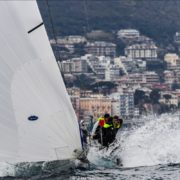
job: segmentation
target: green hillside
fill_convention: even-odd
[[[59,35],[81,34],[83,35],[89,31],[93,29],[100,29],[111,32],[118,30],[122,28],[134,28],[139,29],[141,33],[146,35],[154,39],[159,44],[163,44],[165,45],[172,42],[174,33],[177,31],[180,31],[180,1],[170,0],[49,0],[50,9],[52,14],[56,32]],[[45,21],[47,27],[49,27],[48,18],[47,8],[46,4],[44,0],[38,1],[41,12]]]

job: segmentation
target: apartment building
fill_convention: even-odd
[[[133,59],[156,59],[157,57],[157,47],[156,45],[151,43],[152,44],[146,43],[148,44],[136,44],[129,46],[125,48],[125,55],[132,58]]]
[[[130,93],[116,92],[118,93],[114,93],[110,95],[110,96],[112,100],[112,107],[111,105],[112,111],[112,115],[117,115],[124,118],[133,117],[134,115],[135,108],[134,103],[134,94],[129,92]]]
[[[170,70],[180,70],[180,59],[178,55],[174,53],[169,53],[164,56],[164,60],[167,64],[167,69]]]
[[[87,73],[88,71],[88,65],[86,60],[79,58],[75,58],[68,60],[64,61],[61,63],[62,69],[64,73]]]
[[[98,41],[94,42],[88,42],[85,46],[85,51],[89,54],[91,54],[97,56],[106,56],[115,57],[116,53],[116,44],[102,41]]]
[[[111,99],[102,95],[92,95],[94,96],[84,98],[80,98],[80,108],[83,115],[83,112],[87,112],[93,116],[95,118],[99,118],[97,117],[104,115],[102,114],[107,113],[111,114]]]
[[[117,34],[118,38],[128,38],[126,39],[138,38],[140,36],[140,32],[138,30],[134,29],[122,29],[118,31]]]

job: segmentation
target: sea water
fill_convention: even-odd
[[[122,129],[118,132],[117,138],[117,142],[107,150],[108,149],[103,149],[99,151],[98,148],[94,147],[90,148],[88,156],[90,163],[89,169],[83,169],[81,170],[77,169],[70,174],[62,174],[54,173],[43,175],[43,174],[32,177],[29,177],[29,179],[69,179],[73,180],[84,179],[95,180],[108,179],[106,180],[115,179],[124,179],[140,180],[138,179],[149,180],[154,179],[159,180],[163,179],[176,180],[180,180],[180,118],[178,114],[166,114],[159,116],[149,116],[139,119],[141,120],[140,124],[136,119],[133,124],[130,128],[126,128]],[[2,174],[4,177],[6,171],[12,172],[8,175],[13,175],[13,171],[10,167],[6,166],[6,169],[3,169],[4,165],[0,166],[0,167],[1,176]],[[116,166],[116,159],[120,159],[122,166]]]
[[[92,164],[96,166],[96,168],[92,170],[81,172],[83,171],[77,171],[75,175],[70,179],[132,179],[134,180],[145,179],[149,180],[154,179],[165,179],[180,180],[180,116],[177,114],[163,114],[165,115],[157,116],[153,115],[142,118],[137,124],[135,119],[134,121],[134,125],[130,128],[119,131],[118,136],[118,141],[115,147],[111,147],[106,151],[98,151],[94,148],[90,149],[88,157]],[[115,158],[120,158],[123,166],[118,168],[114,163]]]

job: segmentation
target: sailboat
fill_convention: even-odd
[[[61,162],[70,161],[73,157],[73,153],[75,149],[81,149],[81,143],[78,122],[67,92],[53,53],[46,33],[36,0],[26,1],[12,0],[14,1],[0,1],[0,163],[3,162],[14,165],[25,163],[50,162],[55,161]]]

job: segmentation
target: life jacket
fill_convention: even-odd
[[[104,123],[103,127],[106,128],[112,127],[114,125],[110,124]]]
[[[119,129],[121,126],[121,124],[119,123],[113,123],[113,127],[116,129]]]
[[[114,128],[120,129],[119,128],[121,127],[120,123],[116,124],[113,124]]]
[[[102,127],[104,126],[105,122],[105,118],[103,117],[101,117],[97,119],[99,121],[98,125]]]

